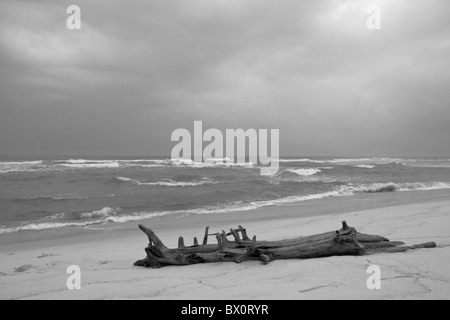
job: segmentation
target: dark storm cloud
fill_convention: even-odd
[[[144,1],[129,3],[119,1],[1,1],[0,17],[0,154],[169,154],[171,149],[170,133],[178,127],[191,128],[194,120],[203,120],[206,127],[229,128],[280,128],[282,154],[325,155],[445,155],[450,149],[450,99],[449,86],[450,25],[447,15],[449,6],[445,0],[423,1],[300,1],[188,0],[184,1]],[[74,3],[81,7],[82,29],[74,32],[66,28],[66,7]],[[367,7],[373,3],[381,7],[382,30],[366,29]]]

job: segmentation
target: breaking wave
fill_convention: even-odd
[[[1,165],[39,165],[43,163],[42,159],[37,161],[26,161],[8,162],[0,162]]]
[[[187,159],[176,159],[170,160],[171,164],[175,166],[182,167],[200,168],[204,168],[225,167],[225,168],[232,167],[244,167],[251,168],[254,166],[253,163],[249,162],[239,163],[230,162],[226,162],[227,157],[224,159],[208,159],[208,161],[204,162],[195,162],[191,160]]]
[[[98,163],[108,163],[114,161],[112,160],[95,160],[77,159],[71,159],[67,160],[56,160],[52,162],[56,163],[75,164],[81,164]]]
[[[298,159],[282,159],[274,160],[283,163],[290,163],[303,162],[320,163],[325,163],[328,161],[324,160],[316,160],[305,158],[302,158]]]
[[[279,159],[278,162],[293,163],[298,163],[305,162],[323,164],[325,163],[341,165],[355,165],[368,164],[372,165],[381,164],[400,163],[403,161],[408,161],[407,159],[391,158],[345,158],[323,159],[298,158],[300,159]]]
[[[43,166],[43,161],[39,160],[40,161],[31,161],[9,162],[0,162],[0,174],[10,173],[31,172],[35,172],[38,168]]]
[[[87,219],[92,219],[108,217],[116,216],[117,214],[121,212],[121,208],[115,208],[105,207],[104,209],[88,212],[80,212],[74,211],[59,213],[49,216],[42,218],[41,220],[49,221],[56,220],[73,221]]]
[[[218,183],[209,179],[205,179],[198,181],[194,180],[194,181],[187,182],[181,181],[175,181],[171,179],[166,179],[162,181],[152,182],[141,182],[141,181],[125,177],[117,177],[116,179],[121,182],[127,182],[135,184],[141,186],[153,186],[176,187],[182,187],[195,186],[199,186],[207,184],[213,184]]]
[[[122,210],[119,208],[114,209],[112,208],[106,207],[97,211],[82,213],[78,213],[74,212],[70,213],[62,213],[53,215],[42,219],[42,220],[51,222],[42,222],[32,223],[16,227],[0,227],[0,234],[11,233],[22,231],[33,231],[69,227],[88,227],[94,225],[100,225],[110,223],[120,223],[145,219],[148,219],[159,216],[165,215],[168,213],[160,212],[155,212],[151,213],[147,212],[141,212],[122,216],[116,215]],[[79,221],[55,221],[58,220],[67,220],[72,219]]]
[[[119,162],[115,161],[106,161],[100,162],[102,161],[99,161],[95,162],[89,162],[69,163],[64,163],[60,165],[66,167],[71,168],[119,168],[120,166]]]
[[[290,172],[300,176],[311,176],[320,173],[322,170],[318,168],[303,168],[301,169],[287,169],[286,172]]]
[[[354,191],[357,192],[375,193],[382,192],[408,191],[415,191],[413,190],[422,191],[437,190],[446,189],[450,189],[450,183],[438,182],[422,183],[424,182],[408,183],[395,183],[391,182],[389,183],[378,183],[366,186],[354,187]]]
[[[343,185],[334,187],[331,191],[306,195],[295,195],[275,199],[244,202],[240,201],[202,207],[194,209],[145,212],[122,213],[122,208],[117,208],[105,207],[99,210],[88,212],[65,212],[52,215],[42,218],[37,222],[29,223],[15,227],[10,227],[0,226],[0,234],[31,230],[40,230],[67,227],[88,227],[94,225],[99,225],[109,223],[122,223],[130,221],[134,221],[175,214],[210,214],[225,213],[239,211],[246,211],[268,206],[289,205],[305,201],[316,200],[333,197],[351,196],[360,193],[372,193],[405,191],[450,189],[450,183],[440,182],[436,182],[424,183],[420,182],[414,183],[391,183],[380,183],[364,185]],[[126,182],[133,182],[133,179],[121,178]]]
[[[355,165],[355,167],[367,169],[372,169],[376,167],[375,165],[359,164],[361,165]]]
[[[92,169],[142,168],[167,168],[171,167],[182,168],[253,168],[257,165],[250,162],[236,163],[228,158],[218,158],[208,159],[204,162],[198,162],[188,159],[119,159],[84,159],[50,160],[16,161],[0,161],[0,174],[43,172],[83,169],[87,170]],[[375,157],[373,158],[316,158],[280,159],[272,161],[279,161],[280,164],[287,163],[307,163],[338,166],[352,166],[366,169],[370,169],[378,165],[401,165],[413,167],[434,168],[450,168],[450,159],[415,159],[387,158]]]

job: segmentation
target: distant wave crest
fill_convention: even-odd
[[[34,172],[36,171],[43,166],[43,161],[39,160],[40,161],[28,161],[6,162],[0,162],[0,174],[11,173],[30,172]]]
[[[119,168],[120,166],[119,162],[115,161],[106,161],[102,162],[90,162],[70,163],[66,163],[60,165],[66,167],[71,168]]]
[[[318,168],[303,168],[299,169],[288,169],[285,171],[293,173],[300,176],[311,176],[320,173],[322,170]]]
[[[141,181],[125,177],[117,177],[116,179],[121,182],[127,182],[135,184],[141,186],[152,186],[175,187],[180,187],[199,186],[207,184],[213,184],[218,183],[209,179],[205,179],[198,181],[197,180],[191,181],[175,181],[171,179],[166,179],[161,181],[153,182],[141,182]]]
[[[77,194],[60,194],[56,195],[52,195],[40,196],[21,198],[5,199],[4,198],[0,199],[0,201],[13,202],[53,202],[77,200],[83,200],[88,199],[88,197],[84,197]]]
[[[186,168],[255,168],[257,164],[249,162],[236,163],[228,158],[218,158],[208,159],[204,162],[196,162],[190,159],[119,159],[82,159],[48,160],[12,161],[0,161],[0,174],[30,173],[37,172],[58,172],[68,170],[93,170],[125,168],[166,168],[171,167]],[[450,168],[450,159],[422,159],[390,158],[374,157],[371,158],[284,158],[277,160],[280,164],[299,163],[307,163],[338,166],[352,166],[364,169],[371,169],[379,165],[400,165],[412,167],[431,168]]]
[[[361,165],[355,165],[355,167],[366,169],[372,169],[376,167],[375,165],[359,164]]]

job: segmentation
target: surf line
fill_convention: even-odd
[[[192,161],[192,155],[194,163],[224,164],[258,164],[265,165],[260,168],[260,175],[274,175],[278,172],[279,164],[279,129],[270,129],[270,146],[268,139],[268,129],[262,129],[256,130],[251,128],[245,131],[242,129],[225,129],[225,145],[224,142],[224,135],[221,130],[212,128],[208,129],[203,132],[203,121],[194,121],[193,136],[193,140],[189,130],[181,128],[176,129],[172,132],[171,139],[172,142],[179,142],[173,148],[171,152],[171,159]],[[204,143],[209,143],[203,149]],[[270,156],[267,154],[270,147]]]

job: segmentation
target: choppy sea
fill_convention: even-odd
[[[220,214],[233,211],[251,210],[262,207],[290,205],[301,202],[332,197],[347,197],[360,193],[395,192],[407,192],[418,190],[450,189],[450,159],[438,158],[421,158],[413,159],[372,157],[368,158],[290,157],[280,159],[278,175],[270,176],[260,175],[260,166],[251,164],[210,164],[187,161],[173,161],[169,159],[138,157],[82,158],[2,157],[0,161],[0,234],[75,226],[88,226],[132,221],[161,216]]]

